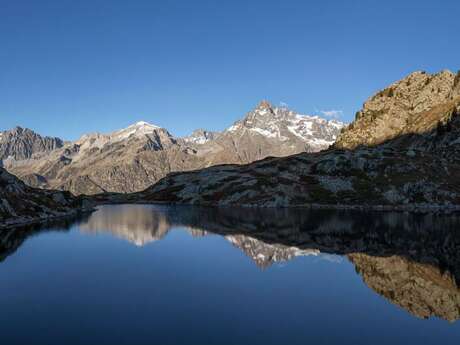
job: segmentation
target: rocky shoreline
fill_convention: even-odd
[[[44,190],[28,186],[13,175],[10,174],[2,168],[0,168],[0,229],[24,226],[37,223],[41,223],[59,219],[77,216],[89,212],[93,210],[94,203],[89,200],[74,196],[68,192],[52,190]]]
[[[460,205],[448,204],[425,204],[387,205],[355,204],[351,205],[341,204],[331,204],[309,203],[310,204],[298,205],[272,206],[248,204],[232,205],[205,205],[205,207],[220,209],[242,208],[279,209],[316,210],[314,209],[335,210],[347,210],[370,211],[395,212],[424,213],[442,213],[447,214],[456,212],[460,212]],[[113,194],[106,196],[102,194],[91,197],[92,202],[98,205],[142,204],[180,206],[191,206],[189,207],[203,206],[198,204],[190,204],[181,202],[159,201],[154,201],[140,198],[140,199],[133,198],[133,195]]]
[[[460,212],[460,205],[428,205],[424,204],[420,205],[366,205],[322,204],[314,203],[310,204],[291,206],[260,206],[248,204],[223,206],[218,206],[208,205],[209,208],[222,209],[234,209],[238,208],[249,209],[283,209],[306,210],[353,210],[366,212],[367,211],[396,212],[417,213],[449,214],[451,213]],[[91,199],[91,202],[87,202],[88,207],[80,209],[71,210],[53,215],[46,215],[34,217],[19,217],[0,222],[0,230],[4,230],[14,228],[37,224],[44,224],[58,220],[83,216],[91,213],[95,211],[98,205],[142,204],[164,205],[177,206],[186,206],[195,207],[198,205],[191,205],[183,203],[176,203],[156,201],[140,200],[128,200],[121,198],[107,200],[100,200]]]
[[[90,214],[96,210],[93,206],[91,208],[79,210],[73,210],[59,214],[48,216],[32,218],[17,218],[8,220],[4,222],[0,222],[0,230],[4,230],[26,226],[32,225],[43,224],[59,220],[63,220],[86,215]]]

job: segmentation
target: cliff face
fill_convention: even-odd
[[[431,131],[441,122],[447,122],[453,110],[460,102],[460,72],[456,75],[449,71],[444,71],[433,75],[423,72],[416,72],[382,90],[365,102],[362,110],[357,113],[355,121],[343,130],[334,147],[346,149],[354,149],[358,146],[374,146],[404,135],[413,134],[423,134]]]
[[[7,131],[0,132],[0,161],[11,157],[12,158],[17,160],[30,158],[37,153],[46,153],[61,147],[65,144],[63,142],[60,138],[44,137],[28,129],[24,129],[20,127],[15,128]]]

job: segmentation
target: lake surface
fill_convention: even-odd
[[[227,209],[141,205],[102,206],[91,215],[74,221],[0,232],[0,344],[291,344],[460,344],[460,220],[458,216],[409,215],[400,213],[366,213],[338,211]]]

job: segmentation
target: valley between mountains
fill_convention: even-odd
[[[15,212],[18,206],[12,201],[22,198],[27,201],[29,193],[64,203],[63,195],[66,207],[83,207],[81,202],[132,202],[189,204],[213,206],[290,207],[363,207],[414,210],[418,209],[451,210],[460,207],[460,73],[443,71],[436,74],[415,72],[385,88],[368,99],[349,125],[315,116],[302,115],[283,107],[275,107],[264,100],[243,118],[222,132],[198,130],[188,137],[174,137],[166,129],[144,122],[139,122],[125,129],[108,134],[88,134],[73,142],[42,136],[30,130],[18,127],[0,134],[0,158],[2,163],[0,216],[2,223],[18,217],[47,217],[38,196],[30,206],[27,202],[21,205],[22,212]],[[51,192],[47,189],[66,192]]]

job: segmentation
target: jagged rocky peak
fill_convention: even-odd
[[[445,122],[452,112],[460,104],[460,73],[456,75],[447,69],[436,74],[430,74],[423,71],[419,71],[412,73],[403,79],[378,92],[364,103],[363,108],[357,113],[354,121],[342,132],[337,141],[336,147],[353,149],[360,145],[373,146],[406,134],[416,133],[421,134],[426,133],[436,127],[439,122]]]
[[[27,128],[23,128],[18,126],[10,130],[0,132],[0,160],[10,158],[17,160],[20,160],[30,158],[34,153],[49,152],[64,145],[64,143],[62,139],[54,137],[42,136]]]
[[[183,138],[184,141],[188,143],[200,144],[204,144],[210,141],[215,139],[219,134],[219,132],[204,130],[206,129],[196,129],[196,130],[192,132],[192,134]]]
[[[248,126],[261,124],[263,125],[265,121],[270,121],[270,119],[278,119],[285,118],[289,116],[289,115],[294,113],[289,111],[285,108],[280,108],[274,107],[271,103],[266,100],[262,100],[253,111],[249,112],[246,116],[242,121]],[[281,109],[286,111],[280,111]]]
[[[274,107],[268,101],[262,100],[255,109],[247,114],[245,118],[237,122],[225,131],[227,133],[236,133],[249,132],[254,134],[284,142],[298,141],[306,143],[310,146],[309,151],[318,151],[326,148],[334,142],[344,124],[335,120],[327,120],[318,116],[310,115],[303,115],[291,110],[284,106],[280,107]]]
[[[259,104],[257,108],[262,109],[271,109],[272,107],[271,103],[270,102],[266,100],[262,100]]]

